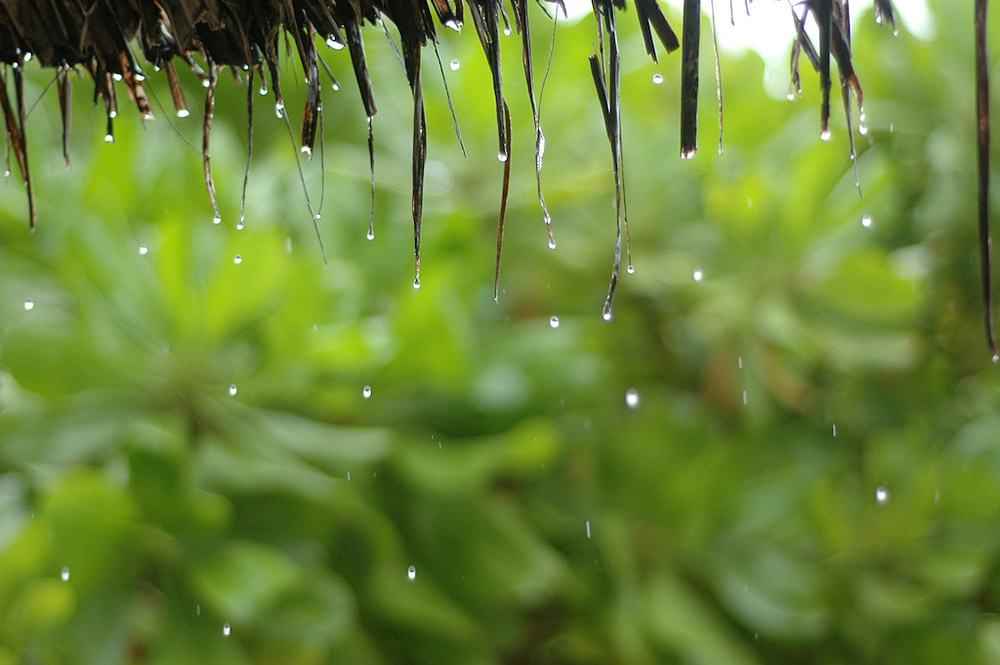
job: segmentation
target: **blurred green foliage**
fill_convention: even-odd
[[[610,158],[587,65],[593,20],[560,27],[542,106],[548,148],[543,176],[559,247],[551,253],[534,193],[532,131],[515,39],[505,53],[506,85],[515,122],[512,189],[499,306],[491,302],[492,268],[500,179],[487,70],[475,38],[442,35],[442,58],[462,65],[448,76],[469,157],[462,161],[433,61],[427,75],[430,126],[422,289],[413,290],[409,204],[409,98],[402,69],[377,31],[367,28],[378,97],[376,239],[369,243],[365,121],[343,53],[328,58],[345,89],[325,92],[325,176],[314,158],[305,175],[315,204],[324,182],[322,231],[331,260],[323,266],[306,210],[286,130],[261,97],[245,229],[235,229],[246,144],[243,88],[222,82],[211,146],[224,223],[212,225],[197,152],[198,119],[145,122],[123,108],[115,144],[104,145],[103,121],[77,90],[72,171],[58,156],[58,107],[51,91],[32,112],[29,124],[41,215],[37,233],[28,235],[23,188],[11,182],[0,203],[0,664],[641,663],[1000,663],[1000,382],[983,340],[975,260],[971,10],[935,5],[933,42],[877,29],[869,15],[855,26],[856,66],[865,87],[869,134],[858,138],[864,201],[856,195],[843,125],[830,143],[819,142],[816,81],[798,103],[769,99],[761,89],[765,66],[755,54],[726,59],[726,151],[716,156],[711,61],[705,54],[701,153],[690,163],[677,159],[676,57],[650,65],[630,20],[622,34],[625,154],[635,275],[624,275],[612,323],[600,320],[615,238]],[[547,57],[546,22],[536,22],[536,63]],[[41,93],[51,73],[35,70],[30,100]],[[288,108],[301,108],[302,88],[288,84]]]

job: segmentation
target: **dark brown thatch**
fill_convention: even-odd
[[[114,138],[114,119],[119,111],[118,82],[144,118],[153,115],[143,84],[146,75],[139,58],[166,76],[177,112],[185,116],[190,111],[174,65],[178,59],[199,75],[206,86],[202,148],[206,190],[218,218],[209,147],[216,83],[221,69],[228,67],[252,89],[255,74],[270,82],[276,109],[293,132],[284,109],[279,72],[279,36],[284,33],[293,45],[307,78],[307,96],[300,129],[301,151],[311,156],[322,111],[320,69],[326,66],[317,53],[317,37],[336,49],[347,48],[366,113],[370,119],[378,113],[366,62],[362,25],[390,21],[398,28],[402,58],[413,100],[412,211],[414,230],[415,286],[419,286],[423,177],[426,154],[426,130],[420,62],[426,44],[436,45],[438,24],[459,31],[469,15],[492,73],[500,161],[505,162],[497,241],[496,278],[498,284],[510,163],[510,117],[503,93],[499,35],[502,25],[511,26],[502,0],[404,0],[0,0],[0,100],[5,118],[6,136],[27,187],[30,225],[34,229],[36,213],[25,120],[24,65],[32,56],[44,66],[57,69],[58,98],[62,110],[65,159],[69,162],[71,71],[86,70],[95,82],[94,96],[104,102],[108,141]],[[852,125],[851,98],[856,99],[860,121],[864,119],[862,88],[852,66],[849,0],[803,0],[791,11],[796,30],[791,63],[793,88],[800,90],[799,59],[803,53],[819,75],[822,93],[820,116],[821,135],[828,136],[833,60],[836,64],[848,127]],[[620,115],[620,60],[616,29],[616,10],[626,10],[625,0],[593,0],[599,44],[589,60],[611,150],[617,202],[617,236],[611,282],[603,314],[610,319],[621,262],[622,236],[628,239],[626,198],[623,184]],[[656,39],[668,53],[681,48],[681,157],[690,158],[697,150],[697,106],[702,0],[685,0],[681,40],[677,36],[655,0],[633,0],[648,55],[657,60]],[[990,241],[988,215],[989,126],[985,31],[986,0],[976,0],[978,83],[981,258],[988,338],[995,358],[997,350],[991,315]],[[538,197],[553,246],[550,219],[540,184],[544,141],[535,98],[528,0],[510,0],[516,29],[521,36],[524,70],[534,118]],[[874,0],[876,20],[894,26],[894,14],[889,0]],[[819,44],[814,44],[805,30],[806,21],[815,21]],[[547,0],[556,12],[563,0]],[[252,113],[252,94],[248,94],[248,115]],[[307,200],[314,225],[318,219]]]

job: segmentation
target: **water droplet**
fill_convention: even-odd
[[[697,151],[695,147],[690,149],[686,149],[681,151],[681,158],[687,160],[692,159],[695,155]]]
[[[554,329],[558,328],[560,324],[560,319],[556,316],[551,316],[549,322],[550,327]]]
[[[504,151],[502,150],[498,152],[498,161],[502,162],[507,162],[508,160],[508,154]]]
[[[872,217],[866,214],[862,218],[861,223],[864,228],[870,228],[872,225]]]
[[[585,523],[586,527],[586,536],[589,540],[591,537],[591,527],[590,522],[588,519]]]
[[[548,241],[548,245],[547,245],[550,250],[552,250],[556,249],[557,245],[554,239],[551,239]]]
[[[635,273],[635,269],[634,265],[630,264],[629,264],[626,269],[627,274],[633,274]]]
[[[703,276],[703,271],[700,269],[695,269],[692,274],[694,281],[698,282],[702,281],[704,274]]]
[[[664,79],[662,75],[658,73],[657,73],[652,76],[652,80],[654,84],[658,85],[662,84]]]
[[[331,86],[333,91],[335,91],[335,92],[340,90],[340,86],[338,82],[333,82]]]
[[[326,40],[326,44],[333,50],[341,50],[344,48],[344,44],[338,40],[332,37],[328,37]]]
[[[216,225],[220,224],[222,220],[221,216],[217,215],[213,217],[212,222],[215,226]]]
[[[461,32],[462,24],[453,18],[450,18],[444,22],[444,26],[457,32]]]
[[[461,65],[459,60],[455,59],[450,62],[450,67],[452,71],[456,71],[461,68],[460,67]]]
[[[105,139],[104,139],[106,143],[113,143],[114,141],[114,137],[113,135],[109,133],[110,134],[106,134]]]
[[[859,124],[859,133],[864,136],[868,134],[868,127],[866,123],[862,120]]]
[[[831,137],[831,133],[829,129],[825,129],[821,131],[821,133],[820,137],[822,141],[829,141]]]
[[[887,488],[883,486],[879,486],[876,490],[876,500],[878,504],[883,505],[887,503],[889,499],[889,492]]]
[[[268,92],[267,86],[265,81],[261,86],[259,92],[260,96],[266,96]]]
[[[512,31],[510,26],[506,26],[503,31],[504,35],[506,36],[510,36],[512,32]]]
[[[372,389],[370,385],[365,385],[362,391],[362,395],[364,399],[368,399],[371,397],[372,393]]]
[[[302,153],[308,155],[311,159],[312,152],[312,148],[307,145],[301,147],[301,151]]]
[[[231,384],[228,389],[229,395],[234,396],[238,393],[238,388],[236,384]]]
[[[122,74],[118,73],[114,72],[116,73],[112,73],[112,77],[114,81],[119,82],[123,80],[123,78]]]
[[[637,390],[633,388],[629,388],[626,392],[625,397],[625,402],[628,408],[635,410],[639,405],[640,401],[640,396]]]
[[[367,239],[370,241],[374,240],[375,236],[374,230],[373,229],[369,229],[366,235]]]
[[[416,577],[416,569],[414,565],[410,565],[407,570],[407,577],[409,581],[414,581]]]
[[[226,637],[230,636],[231,634],[231,624],[227,622],[223,624],[222,630],[222,634]]]
[[[241,216],[236,225],[236,230],[243,230],[244,228],[244,218],[245,217]]]
[[[415,278],[413,282],[413,290],[417,290],[421,288],[421,283],[419,279],[420,278]]]
[[[65,566],[61,570],[60,576],[62,581],[67,582],[70,580],[70,571],[69,567]]]
[[[190,116],[190,110],[188,109],[178,109],[176,113],[177,117],[180,118],[185,118]]]
[[[788,101],[794,101],[796,97],[795,93],[792,89],[787,93],[786,97]]]
[[[605,309],[602,313],[602,319],[606,322],[607,322],[611,321],[612,317],[612,313],[610,309]]]
[[[23,306],[26,311],[28,311],[33,310],[35,306],[35,302],[31,299],[30,298],[25,300]]]
[[[278,118],[284,118],[284,109],[285,107],[283,101],[279,100],[275,103],[275,113]]]
[[[238,254],[234,257],[234,264],[238,265],[242,263],[243,259],[242,255]]]
[[[201,81],[202,87],[207,88],[210,86],[210,82],[207,77]]]
[[[140,255],[144,256],[148,254],[148,246],[144,244],[142,244],[141,246],[140,244],[138,251]]]
[[[1000,363],[1000,352],[996,353],[994,353],[992,357],[992,362],[995,364]]]

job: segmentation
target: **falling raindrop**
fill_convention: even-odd
[[[25,300],[23,306],[26,311],[30,311],[34,309],[35,305],[34,300],[29,298]]]
[[[585,524],[586,524],[586,536],[589,540],[591,537],[591,527],[590,522],[588,519]]]
[[[140,244],[138,251],[140,255],[144,256],[148,254],[148,246],[144,244],[142,244],[141,246]]]
[[[738,369],[742,370],[743,366],[742,356],[738,356]]]
[[[743,390],[742,393],[742,402],[744,406],[746,406],[748,401],[748,399],[747,390]]]
[[[640,396],[637,390],[633,388],[629,388],[626,392],[625,398],[625,402],[628,408],[635,410],[639,405],[640,401]]]
[[[69,567],[64,566],[61,570],[60,576],[62,581],[67,582],[70,580],[70,571]]]
[[[658,85],[662,84],[664,80],[662,75],[658,73],[657,73],[652,76],[652,80],[654,84]]]
[[[372,393],[372,389],[370,385],[365,385],[362,391],[362,395],[364,399],[368,399],[371,397]]]
[[[229,395],[234,396],[238,393],[238,388],[236,384],[231,384],[228,389]]]
[[[872,217],[866,214],[862,218],[861,223],[864,228],[870,228],[872,224]]]
[[[692,274],[694,281],[698,282],[702,281],[704,275],[702,269],[695,269]]]
[[[559,317],[555,316],[551,316],[549,322],[550,327],[554,329],[559,327],[560,323]]]
[[[837,436],[837,428],[836,424],[833,424],[832,427],[832,434],[834,438]]]
[[[887,503],[889,499],[889,492],[887,488],[883,486],[879,486],[876,490],[876,500],[878,504],[883,505]]]
[[[227,637],[230,636],[231,632],[231,624],[227,622],[223,624],[222,630],[222,634]]]
[[[346,479],[349,483],[351,480],[351,472],[348,470],[346,473]]]
[[[407,577],[409,581],[414,581],[416,577],[416,569],[414,565],[410,565],[407,570]]]
[[[234,264],[238,265],[242,263],[243,259],[242,255],[238,254],[234,257]]]
[[[461,64],[460,64],[459,60],[456,59],[451,61],[450,66],[450,67],[452,71],[456,71],[460,68]]]
[[[198,604],[196,604],[196,615],[199,616],[201,615],[201,607],[200,603]]]

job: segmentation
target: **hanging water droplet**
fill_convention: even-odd
[[[512,34],[512,30],[510,26],[506,26],[503,31],[503,32],[505,36],[509,36]]]
[[[634,274],[635,272],[635,267],[631,263],[627,266],[626,270],[627,274]]]
[[[652,80],[655,85],[660,85],[662,84],[664,80],[662,75],[658,73],[656,73],[652,76]]]
[[[558,328],[560,324],[560,319],[556,316],[551,316],[549,322],[550,327],[554,329]]]
[[[591,537],[591,529],[590,522],[588,519],[585,523],[586,529],[586,536],[589,540]]]
[[[267,86],[266,81],[262,81],[261,87],[260,88],[259,93],[261,96],[265,96],[268,94],[268,90]]]
[[[344,48],[344,44],[338,40],[332,37],[328,37],[326,40],[326,44],[333,50],[341,50]]]
[[[242,255],[238,254],[234,257],[234,264],[238,265],[242,263],[243,259]]]
[[[114,141],[114,136],[109,133],[105,135],[105,139],[104,139],[106,143],[113,143]]]
[[[218,225],[222,222],[221,216],[217,215],[215,215],[212,220],[213,225]]]
[[[30,298],[25,300],[23,306],[26,311],[28,311],[33,310],[35,306],[35,302],[31,299]]]
[[[449,18],[444,22],[444,26],[457,32],[461,32],[462,24],[453,18]]]
[[[680,155],[682,159],[689,160],[693,158],[697,151],[695,147],[690,149],[686,149],[682,150]]]
[[[61,570],[60,576],[62,581],[67,582],[70,580],[70,571],[69,567],[65,566]]]
[[[190,111],[187,109],[178,109],[176,113],[177,117],[180,118],[185,118],[190,116]]]
[[[456,71],[460,69],[461,65],[459,60],[455,59],[450,62],[450,67],[452,71]]]
[[[794,101],[796,97],[794,90],[789,90],[789,91],[786,96],[787,101]]]
[[[625,402],[628,408],[635,410],[639,405],[640,401],[640,396],[637,390],[633,388],[629,388],[626,392],[625,397]]]
[[[829,129],[825,129],[821,131],[821,133],[820,137],[822,141],[829,141],[831,137],[831,133]]]
[[[231,632],[231,624],[227,622],[223,624],[222,630],[222,634],[226,637],[230,636]]]
[[[863,136],[868,134],[868,127],[866,123],[862,120],[859,123],[859,133]]]
[[[375,236],[374,230],[373,229],[369,229],[366,235],[367,239],[370,241],[374,240]]]
[[[365,385],[362,391],[362,395],[364,399],[368,399],[371,397],[372,393],[372,389],[370,385]]]
[[[119,82],[123,80],[123,78],[122,74],[115,72],[111,74],[114,81]]]
[[[140,255],[144,256],[148,254],[148,246],[144,244],[142,244],[141,246],[140,244],[138,251]]]
[[[244,228],[244,218],[245,217],[241,216],[236,225],[236,230],[243,230]]]
[[[340,90],[340,85],[337,81],[333,82],[331,86],[333,91],[335,91],[335,92]]]
[[[309,145],[305,145],[301,147],[301,151],[304,155],[305,154],[311,158],[312,153],[312,149]]]
[[[413,290],[417,290],[421,288],[421,283],[419,279],[420,278],[415,278],[413,282]]]
[[[995,365],[996,364],[1000,363],[1000,352],[996,353],[994,353],[992,357],[992,361]]]
[[[230,396],[234,396],[238,393],[238,388],[236,384],[231,384],[229,387],[228,391]]]
[[[554,239],[550,239],[547,244],[548,248],[548,249],[552,250],[556,249],[557,245]]]
[[[610,322],[612,318],[612,313],[610,309],[609,308],[605,308],[605,309],[602,313],[602,319],[606,322]]]
[[[872,217],[866,214],[862,218],[861,223],[864,228],[870,228],[872,225]]]
[[[876,500],[878,504],[882,505],[886,504],[889,499],[889,492],[887,488],[883,486],[879,486],[876,490]]]
[[[508,154],[503,150],[502,150],[498,152],[498,159],[501,163],[509,161],[508,160]]]
[[[407,576],[408,580],[413,581],[416,579],[416,569],[414,565],[410,565],[407,570]]]
[[[701,282],[704,276],[702,269],[694,269],[692,276],[695,282]]]

